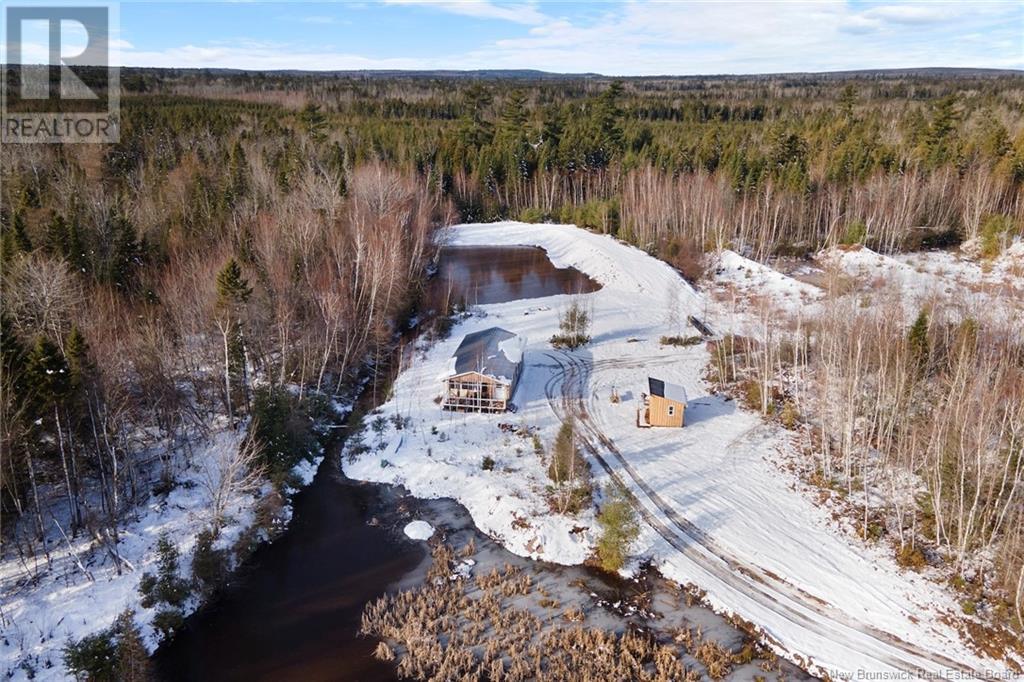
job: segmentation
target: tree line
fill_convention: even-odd
[[[404,320],[417,306],[427,264],[433,256],[432,228],[453,219],[446,198],[430,190],[415,173],[377,161],[351,162],[313,114],[293,119],[278,106],[157,96],[126,99],[122,142],[111,147],[87,145],[5,147],[2,169],[2,290],[0,404],[0,514],[5,549],[46,565],[50,553],[41,539],[56,532],[91,535],[121,567],[116,545],[120,526],[151,493],[170,490],[186,468],[201,471],[211,498],[211,528],[221,524],[218,501],[250,484],[253,470],[283,485],[296,461],[316,449],[317,435],[310,430],[330,396],[347,395],[388,348]],[[199,461],[213,426],[253,422],[252,439],[229,461]]]
[[[311,442],[303,430],[323,399],[343,393],[385,353],[401,321],[416,306],[436,226],[461,220],[561,220],[612,234],[686,268],[707,250],[728,245],[760,256],[805,254],[830,243],[859,242],[884,250],[951,244],[987,234],[995,224],[1003,236],[1020,231],[1024,174],[1023,78],[1013,75],[607,79],[380,77],[124,69],[121,141],[115,145],[17,145],[5,147],[0,170],[0,263],[2,267],[0,414],[0,508],[6,547],[32,556],[47,550],[37,539],[67,518],[66,533],[90,532],[115,553],[118,525],[141,499],[173,484],[217,419],[232,425],[257,415],[258,448],[244,451],[246,466],[283,480],[294,456]],[[946,518],[942,538],[956,537],[962,524]],[[205,463],[219,471],[238,471],[238,462]]]

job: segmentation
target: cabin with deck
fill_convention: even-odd
[[[523,354],[526,344],[526,338],[498,327],[467,334],[462,341],[449,362],[449,370],[444,379],[444,391],[441,404],[443,409],[484,412],[503,412],[509,409],[523,366]]]
[[[685,389],[681,386],[650,377],[648,381],[649,393],[643,395],[643,405],[637,410],[637,424],[641,427],[663,426],[668,427],[683,427],[685,421],[684,416],[688,400]]]

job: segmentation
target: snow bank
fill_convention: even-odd
[[[819,254],[818,261],[834,266],[853,277],[862,292],[892,288],[898,291],[908,316],[913,317],[921,307],[934,300],[962,306],[966,310],[985,309],[989,314],[1018,315],[1024,310],[1024,246],[1018,241],[990,263],[967,258],[959,253],[947,251],[933,251],[887,256],[862,247],[852,249],[834,248]]]
[[[768,266],[746,258],[730,250],[723,250],[719,255],[713,270],[713,282],[720,286],[731,286],[750,295],[768,298],[777,306],[789,312],[807,308],[823,297],[824,292],[817,287],[785,275]]]

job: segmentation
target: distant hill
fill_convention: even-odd
[[[793,72],[754,74],[655,75],[635,76],[610,76],[594,72],[578,73],[562,73],[528,69],[430,70],[305,70],[293,69],[271,70],[252,70],[224,68],[122,67],[123,71],[131,72],[173,74],[202,74],[226,76],[254,75],[321,78],[326,77],[373,79],[413,78],[419,79],[520,80],[538,81],[595,79],[606,80],[733,80],[788,79],[840,80],[850,78],[882,79],[912,77],[967,78],[1011,76],[1024,76],[1024,70],[962,67],[937,67]]]

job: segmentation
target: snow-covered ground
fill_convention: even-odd
[[[41,551],[32,559],[21,559],[14,547],[5,547],[4,560],[0,562],[0,595],[2,599],[0,663],[9,679],[68,679],[62,660],[62,649],[69,639],[75,639],[107,629],[123,609],[133,609],[147,648],[154,650],[158,643],[151,622],[156,610],[140,607],[138,586],[144,572],[156,573],[158,539],[164,533],[180,551],[179,575],[189,577],[196,535],[212,523],[210,493],[203,482],[211,480],[199,464],[218,461],[222,454],[237,451],[245,432],[219,426],[205,443],[196,444],[190,458],[195,465],[178,473],[176,487],[165,495],[156,495],[135,512],[135,516],[119,529],[118,553],[124,564],[119,575],[114,559],[85,532],[65,541],[52,523],[63,512],[64,504],[57,500],[47,512],[49,563]],[[230,548],[253,522],[257,496],[247,493],[234,495],[225,506],[225,522],[214,548]],[[318,464],[304,461],[293,470],[299,482],[309,484]],[[200,602],[193,596],[185,605],[186,614],[196,609]],[[258,497],[269,493],[272,485],[266,482]],[[58,521],[67,530],[67,519]],[[88,574],[81,571],[79,560]]]
[[[960,253],[945,251],[934,251],[905,254],[883,255],[864,247],[833,249],[818,255],[817,261],[826,267],[833,266],[855,279],[859,293],[897,291],[911,318],[920,309],[935,301],[958,306],[973,313],[980,310],[1003,316],[1018,315],[1024,311],[1024,242],[1018,240],[1000,256],[988,262],[966,257]]]
[[[732,293],[742,296],[742,300],[747,303],[764,298],[769,300],[773,306],[789,312],[805,311],[823,297],[823,291],[818,287],[788,276],[768,266],[746,258],[730,250],[722,250],[712,267],[712,278],[716,285]]]
[[[553,441],[563,414],[572,409],[580,423],[578,433],[599,484],[613,478],[629,490],[645,524],[633,552],[654,562],[667,577],[704,588],[711,605],[755,623],[785,656],[831,676],[865,670],[907,673],[1004,670],[1006,665],[977,657],[941,617],[959,610],[951,595],[918,575],[902,573],[882,549],[862,546],[834,527],[827,513],[802,494],[796,480],[781,467],[782,454],[793,447],[785,431],[761,423],[757,416],[709,393],[701,378],[709,359],[705,347],[660,347],[659,337],[677,332],[667,327],[666,301],[677,301],[686,315],[731,321],[743,310],[715,318],[715,302],[694,291],[667,265],[630,246],[570,226],[497,223],[453,228],[451,242],[469,245],[533,245],[545,248],[556,267],[575,266],[603,286],[582,299],[593,308],[592,343],[575,353],[554,352],[547,343],[570,297],[564,296],[488,305],[455,327],[449,339],[419,351],[394,385],[393,398],[380,408],[385,416],[397,415],[380,434],[367,432],[369,451],[344,464],[346,473],[353,478],[403,484],[417,497],[454,497],[467,507],[477,526],[519,554],[567,564],[580,563],[591,554],[596,531],[592,510],[573,518],[551,513],[545,499],[546,471],[529,435],[536,432],[546,447]],[[523,376],[514,398],[516,414],[493,415],[443,412],[436,402],[451,354],[466,333],[497,325],[529,338]],[[685,429],[638,429],[634,418],[649,375],[685,386],[691,401]],[[750,280],[780,301],[810,302],[816,291],[730,256],[721,261],[731,280],[741,284]],[[494,459],[493,469],[482,466],[484,456]],[[609,398],[614,388],[622,400],[616,405]]]

